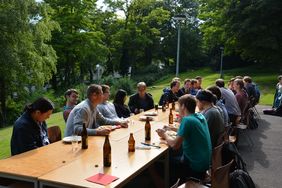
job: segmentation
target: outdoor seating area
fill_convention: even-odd
[[[141,113],[130,118],[131,126],[127,129],[120,129],[111,133],[110,138],[113,151],[112,156],[112,167],[108,168],[103,167],[101,161],[102,157],[101,148],[104,138],[102,137],[90,137],[89,144],[89,149],[85,151],[79,149],[73,153],[71,144],[67,144],[62,141],[58,141],[47,146],[5,159],[0,161],[0,183],[1,188],[16,187],[35,187],[39,186],[48,188],[53,187],[70,187],[74,186],[83,187],[101,187],[101,185],[96,184],[86,181],[85,179],[97,173],[106,173],[118,177],[118,179],[106,187],[119,187],[124,185],[161,157],[168,159],[168,146],[160,144],[160,140],[155,131],[168,121],[168,111],[164,112],[158,111],[157,116],[154,116],[151,122],[152,128],[152,139],[150,143],[155,145],[161,145],[160,150],[153,147],[148,150],[136,150],[136,152],[131,154],[127,152],[127,144],[129,133],[133,132],[137,145],[143,141],[145,132],[144,129],[144,121],[140,121]],[[261,165],[265,168],[269,170],[276,165],[279,165],[280,161],[273,158],[273,154],[270,154],[268,146],[273,138],[282,140],[276,136],[267,139],[263,136],[265,131],[269,131],[270,127],[281,130],[279,117],[270,118],[267,116],[260,114],[262,119],[259,120],[259,129],[251,130],[247,133],[256,143],[253,147],[252,151],[249,150],[250,145],[246,145],[246,140],[242,136],[237,144],[239,151],[246,163],[247,168],[256,185],[273,185],[275,188],[273,180],[275,179],[274,173],[267,173],[261,177],[259,172],[264,172],[263,168],[258,168],[257,165]],[[223,143],[217,147],[213,149],[211,173],[211,187],[222,187],[227,188],[229,184],[229,170],[234,160],[222,166],[222,155]],[[194,180],[190,180],[178,187],[190,187],[194,188],[206,186]],[[261,113],[263,107],[259,106],[257,110]],[[269,142],[266,146],[266,143],[262,143],[263,139]],[[166,169],[168,160],[164,165],[164,169]],[[275,130],[270,132],[275,135]],[[281,153],[281,148],[276,151]],[[150,112],[156,112],[153,108]],[[123,161],[121,165],[117,161]],[[166,187],[169,187],[167,183],[166,181]],[[178,113],[175,110],[174,114]],[[280,180],[276,179],[276,182]]]

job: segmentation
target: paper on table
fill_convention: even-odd
[[[114,181],[118,179],[118,177],[113,176],[105,174],[99,173],[97,174],[86,179],[86,180],[91,182],[96,183],[103,185],[107,185]]]

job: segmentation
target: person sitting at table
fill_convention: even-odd
[[[171,103],[174,102],[178,101],[178,97],[177,94],[179,90],[180,86],[180,82],[177,80],[175,80],[170,83],[170,90],[167,91],[163,93],[159,101],[159,105],[161,106],[167,102]]]
[[[224,87],[225,85],[224,80],[222,79],[217,79],[215,83],[219,88],[221,92],[221,95],[227,111],[228,113],[229,119],[232,124],[233,125],[237,125],[239,122],[241,115],[241,111],[238,103],[234,94],[231,90]]]
[[[117,115],[120,118],[128,118],[130,116],[131,112],[128,106],[126,105],[125,104],[126,99],[127,95],[127,92],[125,90],[121,89],[119,89],[116,94],[114,98],[113,104],[114,104]]]
[[[186,94],[179,98],[178,102],[179,104],[179,112],[182,117],[182,120],[179,128],[177,132],[177,136],[175,138],[169,135],[165,129],[158,129],[157,132],[160,137],[165,140],[170,147],[175,150],[180,150],[177,155],[172,155],[172,149],[170,155],[170,184],[176,183],[177,178],[180,178],[181,182],[185,181],[189,177],[194,177],[199,179],[203,178],[207,169],[209,169],[211,161],[211,141],[207,122],[204,116],[199,113],[195,113],[196,101],[194,97],[188,94]]]
[[[197,93],[196,97],[197,101],[197,105],[202,114],[204,115],[207,121],[211,140],[212,146],[212,148],[216,147],[219,143],[218,142],[225,129],[223,118],[219,110],[219,107],[216,107],[212,102],[216,101],[216,97],[208,90],[202,90]]]
[[[198,82],[196,79],[192,79],[191,81],[190,94],[194,96],[197,94],[198,90],[197,88]]]
[[[79,95],[77,90],[73,89],[68,89],[65,93],[64,97],[65,95],[66,105],[64,107],[63,113],[63,117],[65,121],[66,122],[70,112],[71,112],[71,111],[75,106],[77,104]]]
[[[71,136],[74,134],[81,134],[83,126],[83,122],[84,123],[86,124],[87,132],[89,136],[102,135],[107,135],[109,134],[111,130],[110,128],[105,128],[101,129],[97,128],[101,125],[120,125],[123,127],[128,127],[128,126],[127,122],[121,120],[117,120],[106,118],[96,109],[97,105],[101,103],[103,99],[103,93],[102,89],[100,85],[92,84],[88,87],[87,92],[87,99],[84,100],[74,107],[70,114],[66,124],[65,136]]]
[[[48,137],[47,126],[45,120],[49,118],[53,111],[54,107],[53,103],[49,100],[45,98],[41,97],[36,100],[31,104],[30,104],[25,107],[24,112],[15,122],[13,129],[11,140],[11,154],[14,155],[18,154],[47,145],[50,143]]]
[[[228,113],[226,109],[225,105],[222,100],[221,97],[221,93],[220,89],[216,86],[211,86],[206,89],[210,91],[216,96],[216,101],[213,101],[216,103],[214,103],[221,111],[221,112],[224,122],[225,127],[229,126],[229,120]]]
[[[138,92],[135,94],[131,96],[130,96],[129,100],[128,105],[131,111],[131,112],[136,114],[140,113],[140,109],[142,109],[145,111],[149,110],[153,108],[154,108],[154,101],[151,94],[147,93],[146,91],[147,87],[145,83],[146,82],[140,82],[137,84],[137,88]]]
[[[97,105],[97,110],[106,118],[108,118],[114,120],[120,120],[116,112],[115,107],[113,103],[109,102],[110,94],[110,87],[107,85],[102,85],[103,96],[102,103]]]
[[[184,86],[180,89],[179,89],[178,93],[178,97],[180,97],[184,95],[185,94],[190,94],[190,90],[191,80],[189,79],[185,79],[184,82]]]
[[[203,89],[202,86],[202,82],[203,78],[201,76],[197,76],[196,75],[195,80],[197,80],[197,87],[196,85],[197,90],[202,90]]]
[[[234,82],[234,88],[236,92],[235,96],[240,108],[241,112],[244,113],[246,108],[248,104],[248,100],[249,100],[247,92],[244,89],[244,83],[242,79],[235,79]]]

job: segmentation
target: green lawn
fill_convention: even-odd
[[[273,74],[274,70],[269,70],[266,68],[248,67],[248,68],[235,69],[224,72],[224,78],[226,82],[231,78],[238,75],[248,75],[252,77],[254,81],[258,84],[261,92],[261,99],[260,104],[268,105],[272,105],[273,99],[273,95],[275,90],[275,86],[277,82],[277,75]],[[194,71],[193,70],[186,73],[181,73],[179,77],[180,77],[182,81],[186,78],[193,78],[198,75],[203,77],[203,87],[205,88],[208,86],[214,85],[214,81],[219,77],[219,74],[214,72],[207,68]],[[0,129],[0,159],[6,158],[6,157],[10,156],[10,140],[12,131],[12,127],[9,127]],[[160,97],[162,93],[163,87],[169,87],[169,84],[174,75],[168,75],[156,81],[154,85],[149,87],[148,90],[153,96],[155,103],[158,103]],[[63,133],[65,128],[65,123],[62,116],[61,112],[58,113],[52,114],[50,118],[47,122],[49,126],[55,125],[59,125]]]

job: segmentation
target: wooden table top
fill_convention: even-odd
[[[166,145],[162,145],[161,149],[152,148],[151,150],[137,150],[133,153],[128,153],[128,140],[131,131],[134,135],[136,146],[144,141],[145,130],[144,129],[145,121],[139,121],[139,117],[145,114],[139,114],[134,116],[130,117],[132,123],[126,128],[117,129],[110,134],[110,140],[112,148],[112,165],[109,169],[102,166],[102,149],[104,141],[104,136],[89,136],[89,148],[86,150],[79,149],[77,152],[73,152],[71,144],[66,144],[61,141],[11,157],[6,159],[0,160],[0,173],[29,178],[38,178],[45,181],[58,182],[88,187],[99,187],[99,185],[87,181],[84,179],[100,172],[114,175],[120,178],[108,186],[110,187],[114,187],[125,181],[128,178],[143,169],[164,152],[168,150]],[[168,124],[168,118],[169,110],[163,112],[159,108],[157,116],[154,116],[154,121],[151,121],[151,135],[152,141],[148,143],[159,143],[160,139],[155,131],[156,129]],[[98,168],[94,166],[98,164]]]

